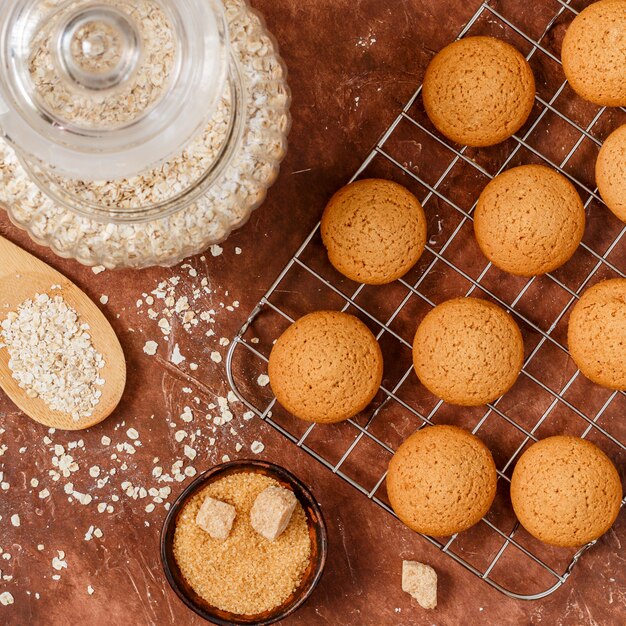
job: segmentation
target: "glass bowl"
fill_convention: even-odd
[[[223,92],[210,120],[183,149],[141,174],[110,180],[83,180],[69,177],[52,168],[40,165],[46,154],[39,152],[40,159],[30,160],[28,154],[4,139],[0,128],[0,208],[4,208],[15,225],[27,231],[35,242],[47,246],[62,258],[73,258],[88,266],[103,266],[109,269],[172,266],[225,240],[233,230],[242,226],[265,199],[268,189],[274,184],[287,149],[287,137],[291,124],[290,107],[291,95],[287,82],[287,69],[280,56],[276,41],[268,30],[262,17],[244,0],[209,0],[223,8],[228,34],[222,47],[229,53],[228,74],[225,78]],[[2,14],[0,10],[0,87],[3,79],[2,48]],[[3,117],[2,92],[0,88],[0,127]],[[183,0],[170,1],[164,4],[179,6]],[[206,102],[202,94],[196,94],[198,103]],[[106,0],[123,6],[125,0]],[[201,0],[184,0],[195,4]],[[207,112],[213,109],[207,101]],[[163,0],[149,0],[160,4]]]
[[[173,504],[164,522],[161,534],[161,558],[167,580],[174,591],[187,607],[209,622],[220,626],[245,625],[265,626],[280,621],[293,613],[306,602],[319,582],[325,565],[327,554],[327,535],[326,526],[320,508],[310,490],[295,476],[284,468],[268,462],[255,460],[241,460],[218,465],[200,475],[181,493]],[[229,475],[243,472],[263,474],[277,481],[282,486],[293,491],[304,510],[311,540],[311,560],[298,589],[281,605],[269,611],[255,615],[237,615],[219,609],[209,604],[197,595],[183,577],[174,557],[173,546],[174,534],[178,517],[187,501],[210,483]]]

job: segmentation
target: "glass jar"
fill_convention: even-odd
[[[260,16],[242,0],[16,0],[0,18],[0,127],[5,141],[0,141],[0,201],[15,224],[27,230],[35,241],[51,247],[59,256],[75,258],[86,265],[103,265],[109,268],[172,265],[219,242],[247,220],[275,180],[286,149],[290,99],[285,68]]]

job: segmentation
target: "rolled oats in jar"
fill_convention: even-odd
[[[220,241],[245,222],[274,182],[286,150],[290,99],[285,68],[260,17],[242,0],[108,0],[104,1],[20,0],[0,21],[0,124],[5,140],[0,142],[0,200],[14,223],[27,230],[35,241],[51,247],[59,256],[75,258],[86,265],[102,265],[109,268],[171,265]],[[15,62],[8,62],[17,42],[26,53]]]

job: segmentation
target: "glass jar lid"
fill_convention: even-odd
[[[5,136],[26,158],[62,175],[87,181],[126,178],[154,167],[182,149],[201,131],[211,117],[225,89],[229,58],[226,23],[221,2],[217,0],[16,0],[0,14],[0,127]]]

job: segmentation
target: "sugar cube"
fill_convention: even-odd
[[[236,514],[235,508],[230,504],[214,499],[210,497],[206,497],[197,514],[195,523],[212,537],[219,540],[226,540],[230,534]]]
[[[429,609],[434,609],[437,605],[437,575],[435,571],[431,566],[414,561],[408,561],[404,560],[402,570],[402,590],[412,596],[422,608]]]
[[[296,495],[291,491],[282,487],[270,486],[263,491],[257,496],[250,513],[251,526],[261,535],[270,541],[274,541],[287,527],[297,503]]]

